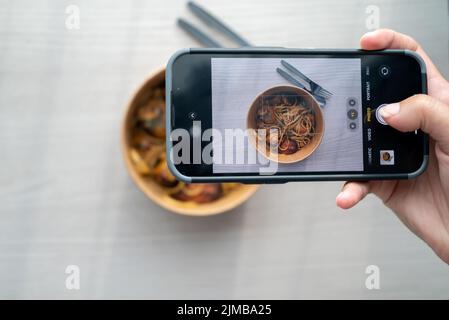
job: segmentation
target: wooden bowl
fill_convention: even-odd
[[[207,203],[202,204],[191,202],[178,201],[167,194],[165,189],[150,177],[143,176],[137,172],[130,157],[130,153],[131,147],[130,143],[131,133],[135,111],[148,96],[148,92],[151,92],[155,88],[165,84],[165,69],[161,69],[153,74],[136,93],[131,100],[127,108],[122,127],[121,138],[122,149],[126,167],[133,180],[146,196],[162,207],[170,211],[181,214],[195,216],[203,216],[217,214],[230,210],[240,205],[252,196],[257,190],[259,186],[255,185],[239,185],[217,200]]]
[[[263,156],[272,161],[285,164],[298,162],[304,160],[309,156],[317,149],[321,142],[324,134],[324,119],[322,110],[319,104],[311,94],[304,90],[298,87],[285,85],[272,87],[266,90],[257,96],[250,106],[247,116],[247,129],[257,129],[256,118],[257,110],[262,102],[262,96],[291,95],[300,96],[309,108],[313,109],[315,116],[315,130],[316,134],[312,138],[311,142],[296,152],[291,154],[280,154],[268,152],[265,144],[257,143],[257,135],[254,130],[249,130],[249,141]]]

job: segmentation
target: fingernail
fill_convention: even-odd
[[[344,198],[348,195],[347,194],[344,190],[342,191],[338,194],[337,198]]]
[[[375,35],[377,31],[378,30],[374,30],[372,31],[366,32],[364,36],[370,36],[368,37]]]
[[[389,104],[381,108],[379,112],[383,118],[387,118],[395,115],[399,113],[400,109],[400,104],[398,103],[391,103],[393,104]]]

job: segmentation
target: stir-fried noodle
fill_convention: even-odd
[[[305,103],[300,96],[280,95],[276,96],[262,97],[260,106],[257,110],[257,129],[266,129],[266,136],[267,148],[275,146],[279,154],[292,154],[303,148],[310,143],[315,133],[315,115],[313,110],[305,105]]]

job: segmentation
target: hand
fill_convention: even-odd
[[[365,34],[361,39],[361,47],[367,50],[388,49],[406,49],[416,51],[424,60],[427,66],[429,95],[416,95],[398,103],[390,104],[382,110],[381,114],[387,123],[401,132],[413,131],[419,128],[430,135],[429,165],[426,171],[415,180],[353,182],[346,182],[336,200],[338,206],[344,209],[351,208],[359,202],[369,193],[373,193],[381,199],[385,205],[394,211],[402,222],[413,232],[428,244],[442,260],[449,264],[449,84],[441,75],[429,58],[416,41],[409,37],[391,30],[383,29]]]

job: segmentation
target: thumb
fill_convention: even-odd
[[[427,95],[419,94],[397,103],[390,104],[384,107],[379,111],[381,115],[388,124],[399,131],[406,132],[412,131],[419,129],[427,133],[436,141],[440,148],[444,153],[449,155],[449,107],[438,100]]]

